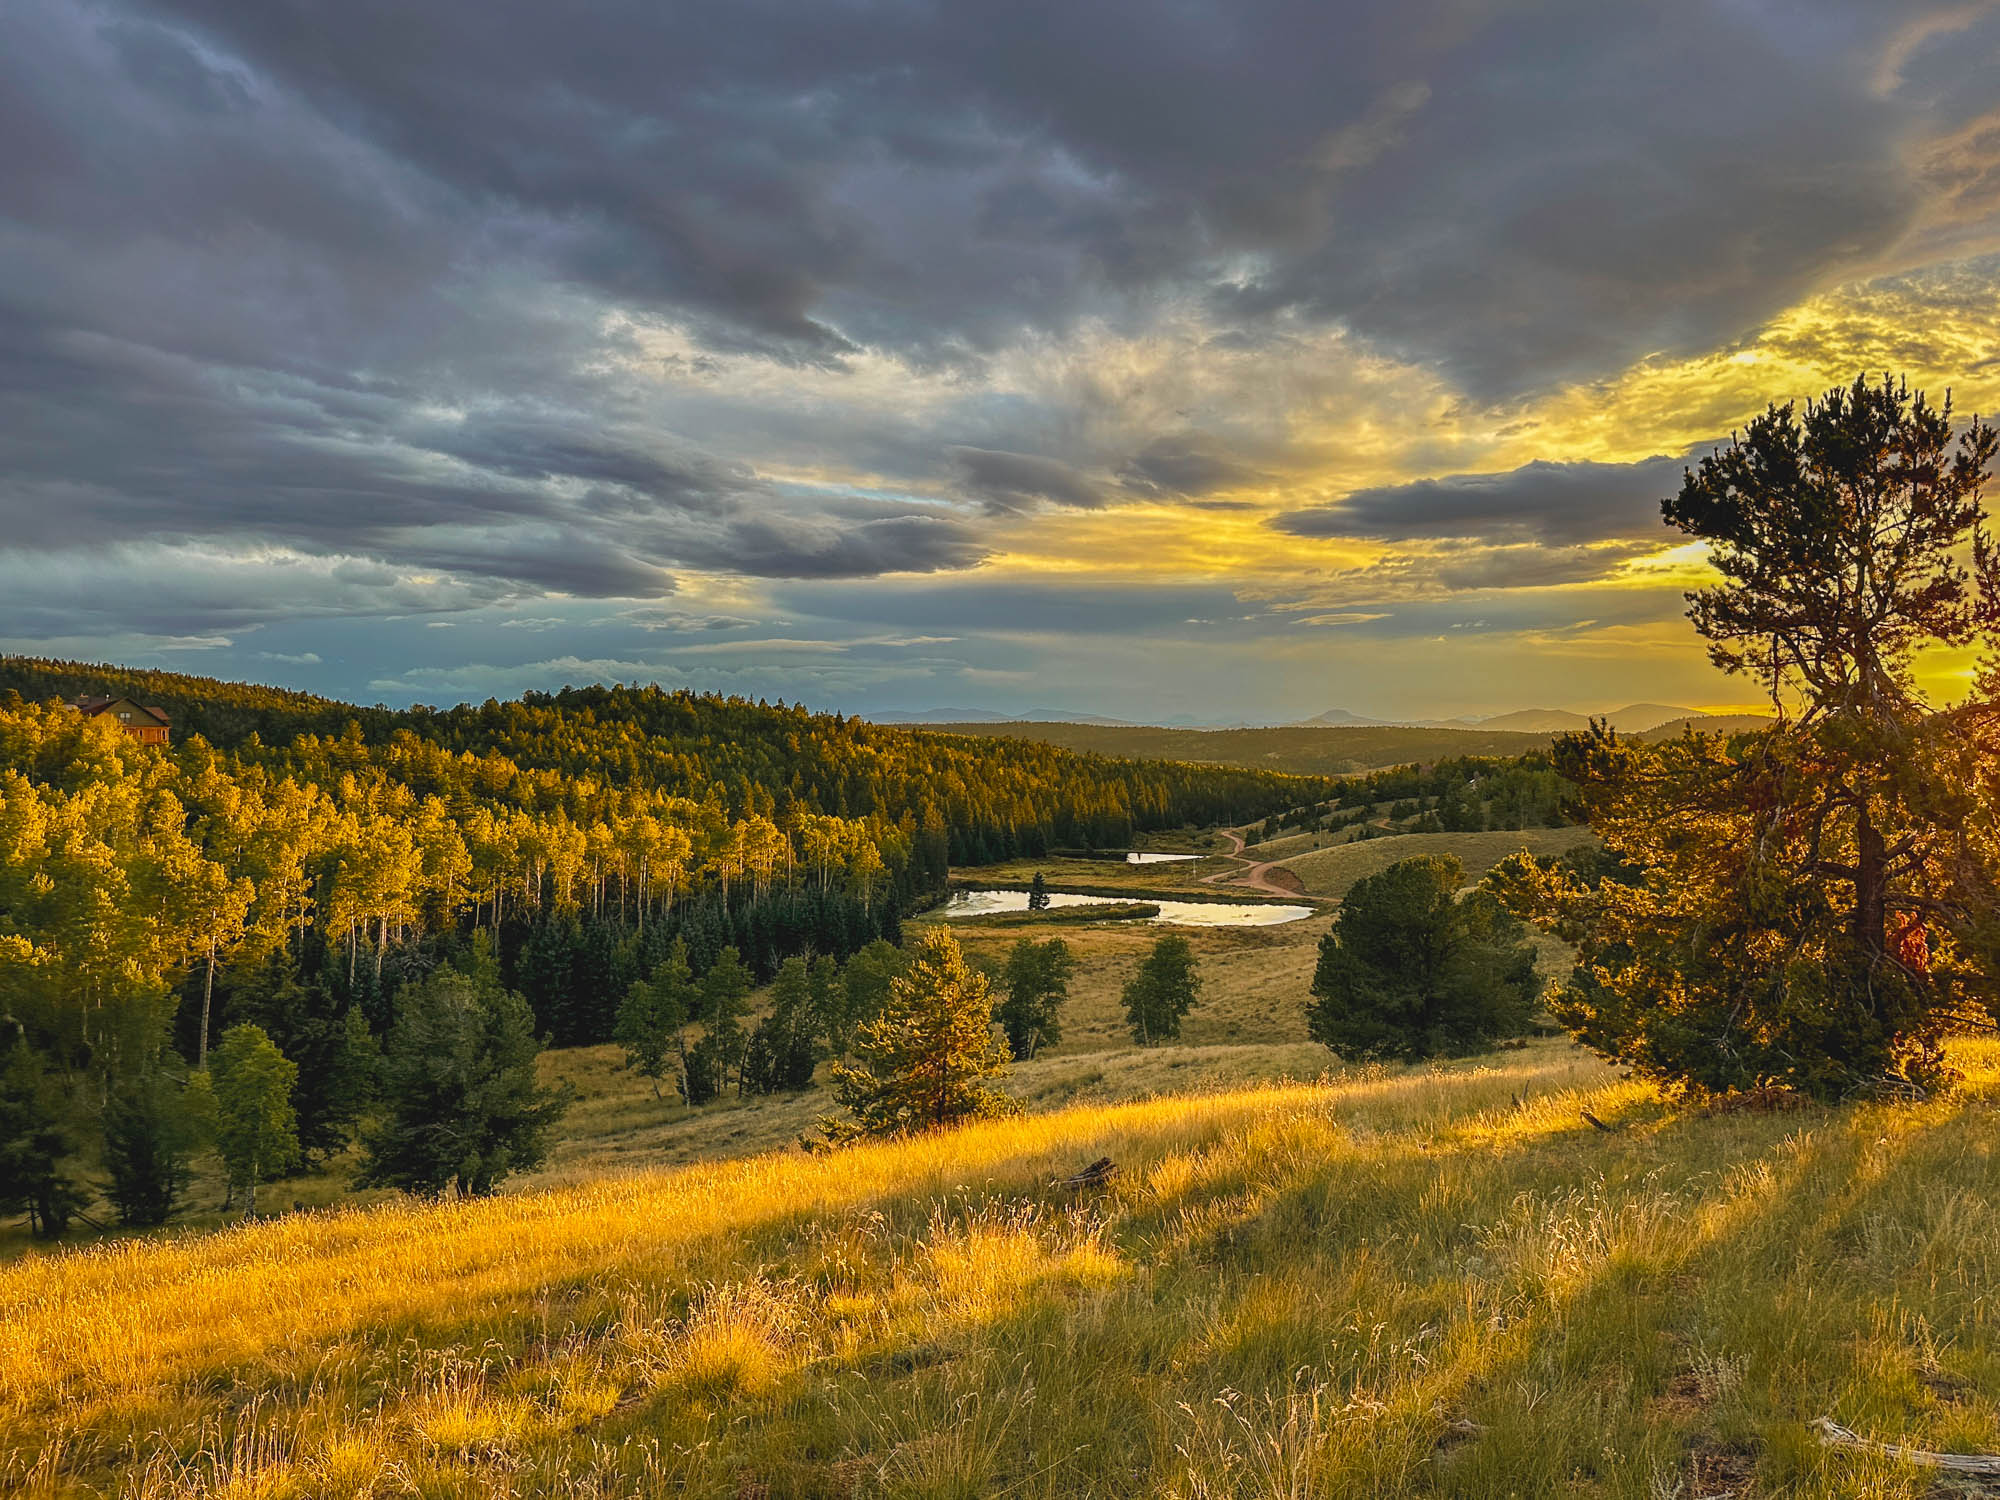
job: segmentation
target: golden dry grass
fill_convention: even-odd
[[[989,922],[953,919],[948,923],[975,961],[996,967],[1019,938],[1060,936],[1078,957],[1061,1043],[1013,1071],[1005,1086],[1031,1109],[1053,1108],[1078,1100],[1114,1102],[1176,1091],[1316,1076],[1335,1060],[1305,1036],[1304,1006],[1320,939],[1331,918],[1322,916],[1274,928],[1179,929],[1194,945],[1204,982],[1203,1002],[1188,1016],[1180,1046],[1145,1049],[1133,1047],[1119,997],[1123,986],[1163,928],[1130,924],[1083,925],[1028,932]],[[690,1112],[671,1097],[656,1099],[648,1086],[623,1068],[620,1049],[606,1045],[543,1054],[544,1079],[568,1086],[577,1096],[551,1160],[536,1182],[574,1182],[604,1171],[738,1157],[793,1144],[836,1106],[826,1091],[731,1101]]]
[[[1157,940],[1168,931],[1189,939],[1202,979],[1202,1000],[1184,1021],[1182,1041],[1191,1045],[1304,1041],[1304,1008],[1320,941],[1332,919],[1324,914],[1272,927],[1191,928],[1125,923],[1026,931],[968,919],[950,919],[949,926],[974,961],[996,967],[1018,939],[1061,937],[1079,961],[1063,1016],[1063,1041],[1055,1051],[1066,1055],[1128,1045],[1122,989]]]
[[[2000,1046],[1961,1046],[1968,1086],[1935,1102],[1704,1117],[1671,1115],[1644,1089],[1563,1044],[1545,1043],[1478,1062],[1066,1109],[824,1156],[770,1154],[456,1205],[393,1204],[36,1258],[0,1269],[0,1492],[29,1496],[970,1496],[1653,1496],[1723,1493],[1920,1496],[1922,1475],[1817,1449],[1804,1424],[1824,1412],[1872,1435],[1934,1447],[2000,1447],[2000,1340],[1992,1301],[2000,1249]],[[1080,1195],[1049,1182],[1101,1154],[1121,1164],[1111,1190]],[[1584,1107],[1621,1128],[1606,1136],[1581,1123]]]
[[[1501,860],[1520,850],[1543,856],[1560,853],[1592,840],[1592,835],[1584,828],[1537,829],[1472,833],[1402,834],[1335,845],[1314,851],[1306,847],[1311,838],[1277,841],[1248,851],[1260,859],[1280,859],[1302,879],[1307,895],[1338,899],[1356,881],[1404,859],[1433,854],[1455,854],[1463,863],[1468,880],[1476,881]]]

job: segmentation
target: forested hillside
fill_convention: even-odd
[[[949,860],[964,863],[1038,853],[1049,846],[1112,847],[1146,828],[1249,820],[1324,794],[1325,789],[1278,773],[1233,774],[1190,764],[1118,761],[1023,741],[976,742],[763,703],[647,688],[590,687],[445,710],[364,708],[270,688],[134,669],[0,657],[0,690],[30,702],[121,692],[168,710],[178,744],[198,735],[236,762],[323,785],[365,765],[417,795],[466,798],[586,818],[593,808],[654,794],[715,806],[735,820],[763,813],[783,823],[805,814],[902,824],[943,835]]]
[[[53,1161],[94,1130],[104,1101],[160,1072],[163,1053],[197,1063],[230,1026],[253,1021],[300,1070],[295,1099],[302,1141],[331,1149],[364,1101],[339,1083],[396,1023],[408,988],[445,966],[526,998],[535,1033],[568,1044],[610,1040],[623,996],[667,967],[768,979],[794,954],[842,960],[879,939],[897,940],[901,917],[942,890],[950,863],[1039,854],[1053,846],[1122,846],[1137,830],[1256,819],[1329,793],[1328,782],[1176,764],[1109,761],[1030,743],[983,741],[889,729],[790,707],[648,689],[591,688],[443,711],[359,709],[301,695],[169,675],[9,658],[0,674],[0,1052],[10,1056],[0,1106],[57,1128]],[[110,720],[88,720],[60,700],[78,693],[121,693],[167,709],[177,734],[166,751],[134,744]]]
[[[1410,763],[1462,757],[1510,757],[1548,750],[1549,734],[1394,726],[1289,726],[1216,730],[1060,723],[1001,722],[935,725],[938,732],[985,740],[1038,740],[1082,753],[1170,759],[1319,776],[1339,776]]]
[[[1547,753],[1552,733],[1494,729],[1383,725],[1337,726],[1297,725],[1233,729],[1200,729],[1057,722],[974,722],[931,725],[935,731],[970,737],[1036,740],[1083,753],[1170,759],[1319,776],[1340,776],[1416,763],[1513,758]],[[1726,735],[1768,727],[1770,719],[1753,715],[1703,716],[1673,720],[1633,737],[1650,742],[1673,738],[1687,731]]]

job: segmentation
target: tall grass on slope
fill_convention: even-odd
[[[2000,1347],[1991,1304],[1999,1256],[2000,1048],[1967,1046],[1968,1089],[1931,1105],[1670,1117],[1646,1091],[1555,1043],[1479,1064],[1073,1110],[821,1157],[777,1155],[475,1203],[297,1216],[231,1231],[48,1256],[0,1270],[0,1493],[40,1496],[1113,1496],[1694,1495],[1922,1495],[1920,1476],[1814,1447],[1804,1424],[1824,1412],[1869,1433],[1932,1448],[2000,1447]],[[1112,1191],[1079,1194],[1049,1182],[1101,1154],[1121,1163]],[[1622,1127],[1606,1135],[1581,1122],[1583,1108]]]

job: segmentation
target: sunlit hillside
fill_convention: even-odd
[[[1556,855],[1591,839],[1588,829],[1572,828],[1439,834],[1412,833],[1345,843],[1318,842],[1310,838],[1293,838],[1255,847],[1254,854],[1259,860],[1276,860],[1298,876],[1307,895],[1339,898],[1354,882],[1402,860],[1433,854],[1459,858],[1468,878],[1476,881],[1497,863],[1523,848],[1537,855]]]
[[[928,731],[962,736],[1039,741],[1074,751],[1126,757],[1171,759],[1313,775],[1341,775],[1412,762],[1471,756],[1513,757],[1547,749],[1551,735],[1544,733],[1392,726],[1296,726],[1211,730],[1049,722],[977,722],[921,726]]]
[[[1543,1043],[1481,1063],[1057,1112],[822,1157],[782,1154],[443,1207],[392,1205],[30,1260],[0,1271],[0,1405],[9,1495],[338,1496],[1549,1495],[1923,1495],[1920,1476],[1818,1447],[1806,1424],[1824,1414],[1867,1433],[1932,1447],[1995,1446],[2000,1342],[1989,1297],[2000,1257],[2000,1048],[1966,1047],[1967,1088],[1931,1105],[1680,1116],[1564,1044]],[[1056,1180],[1103,1155],[1119,1164],[1108,1189],[1070,1189]]]

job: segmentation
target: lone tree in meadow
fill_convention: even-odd
[[[683,1029],[689,1017],[693,990],[684,940],[676,938],[668,953],[649,978],[631,983],[617,1013],[614,1035],[624,1050],[627,1067],[650,1080],[656,1099],[661,1096],[661,1083],[675,1063]]]
[[[1039,943],[1025,937],[1014,943],[1000,978],[1006,993],[993,1014],[1007,1038],[1015,1061],[1032,1059],[1040,1047],[1061,1041],[1060,1011],[1068,998],[1068,981],[1077,964],[1069,946],[1059,937]]]
[[[1347,892],[1334,925],[1322,940],[1307,1017],[1310,1034],[1346,1060],[1411,1060],[1474,1053],[1527,1030],[1538,992],[1533,950],[1523,939],[1521,924],[1488,892],[1477,890],[1460,900],[1464,872],[1456,856],[1425,856],[1402,861],[1359,881]]]
[[[446,967],[399,991],[382,1063],[384,1115],[363,1138],[364,1156],[356,1185],[394,1187],[429,1197],[452,1191],[473,1196],[489,1194],[509,1172],[536,1168],[545,1159],[551,1133],[567,1107],[568,1097],[538,1085],[535,1062],[540,1049],[526,1001],[496,984]]]
[[[829,1140],[906,1134],[1010,1112],[1014,1102],[988,1081],[1006,1069],[1006,1052],[991,1026],[992,1000],[986,979],[969,967],[954,935],[937,926],[922,937],[907,969],[892,980],[882,1014],[861,1026],[855,1040],[860,1066],[834,1065],[835,1093],[852,1118],[822,1125]]]
[[[1036,871],[1032,879],[1027,900],[1027,909],[1031,911],[1041,911],[1050,907],[1050,895],[1047,889],[1044,874],[1040,871]]]
[[[1121,993],[1133,1039],[1143,1046],[1179,1038],[1183,1018],[1198,1001],[1201,983],[1189,939],[1176,933],[1161,936]]]
[[[1999,841],[1994,776],[1999,679],[1989,664],[1962,702],[1938,709],[1917,689],[1914,666],[1924,648],[1993,646],[1999,571],[1984,528],[1982,490],[2000,438],[1976,419],[1954,435],[1952,414],[1888,378],[1834,390],[1804,408],[1772,407],[1695,470],[1663,509],[1669,523],[1704,543],[1721,582],[1690,595],[1690,616],[1718,668],[1758,680],[1778,715],[1772,730],[1727,740],[1691,736],[1653,748],[1620,740],[1601,727],[1559,741],[1556,762],[1622,873],[1611,879],[1518,857],[1498,874],[1506,899],[1579,947],[1577,975],[1551,1006],[1579,1039],[1647,1076],[1696,1094],[1781,1084],[1831,1098],[1861,1089],[1919,1089],[1942,1076],[1945,1032],[1992,1001],[2000,965]]]
[[[246,1215],[254,1215],[258,1185],[290,1170],[301,1159],[293,1097],[298,1075],[297,1065],[283,1055],[260,1026],[244,1024],[230,1028],[208,1058],[215,1105],[215,1144],[226,1168],[231,1201],[241,1191]]]

